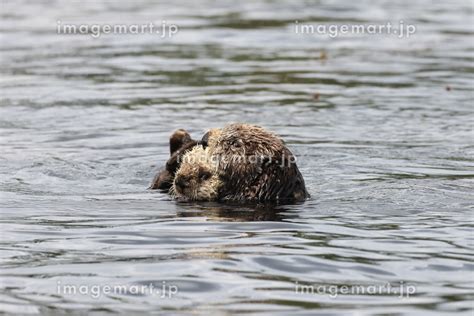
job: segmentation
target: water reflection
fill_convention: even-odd
[[[248,221],[281,221],[292,218],[297,219],[297,213],[290,214],[286,213],[289,209],[282,205],[267,204],[255,205],[230,204],[214,203],[209,202],[205,203],[200,203],[178,202],[182,210],[177,212],[177,217],[204,217],[211,221],[247,222]]]

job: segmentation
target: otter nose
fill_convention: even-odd
[[[175,185],[178,189],[182,190],[186,188],[189,184],[187,180],[187,179],[183,178],[185,177],[180,176],[175,179]]]

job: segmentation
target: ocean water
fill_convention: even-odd
[[[0,311],[9,314],[86,314],[133,313],[229,315],[348,315],[472,315],[474,290],[473,257],[474,153],[473,114],[473,1],[291,1],[162,1],[109,1],[3,1],[0,10],[0,176],[1,242]],[[208,129],[232,122],[247,122],[261,125],[281,135],[298,158],[298,163],[312,198],[302,204],[262,207],[177,202],[165,194],[146,189],[168,156],[168,138],[174,129],[185,128],[197,139]],[[168,31],[176,24],[177,34],[85,34],[57,34],[64,24],[140,24],[152,22]],[[407,37],[394,34],[305,34],[296,31],[303,25],[380,25],[389,22],[395,27],[414,25],[416,32]]]

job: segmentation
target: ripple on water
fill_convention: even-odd
[[[355,310],[362,315],[399,314],[472,314],[473,224],[472,51],[470,22],[473,5],[460,1],[446,3],[418,0],[408,3],[358,1],[311,4],[292,1],[239,3],[202,1],[177,3],[73,2],[66,6],[42,3],[3,2],[0,22],[2,65],[0,115],[1,282],[0,311],[13,314],[151,312],[174,314],[312,314],[345,315]],[[209,128],[237,121],[260,124],[282,135],[295,155],[312,197],[303,204],[261,207],[177,202],[164,194],[146,190],[155,173],[168,157],[167,140],[172,130],[184,127],[197,139]],[[169,39],[150,34],[106,35],[95,39],[88,35],[59,35],[53,30],[58,19],[65,23],[139,23],[165,20],[179,25],[179,35]],[[302,24],[330,23],[349,24],[405,21],[416,24],[417,33],[409,38],[352,34],[336,37],[294,34],[295,20]],[[416,286],[416,294],[401,298],[398,293],[340,293],[341,289],[389,285],[398,290]],[[134,291],[136,285],[159,288],[176,286],[179,290],[172,298],[156,293]],[[57,289],[62,285],[89,285],[100,292],[70,295]],[[298,286],[322,287],[325,291],[315,294],[298,292]],[[121,293],[103,293],[104,285],[126,286]]]

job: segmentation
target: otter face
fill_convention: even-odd
[[[172,193],[175,197],[198,201],[208,201],[217,200],[218,196],[218,190],[220,186],[219,178],[215,164],[213,162],[208,150],[203,148],[202,146],[195,146],[192,150],[188,152],[183,156],[180,167],[177,171],[173,182]]]

